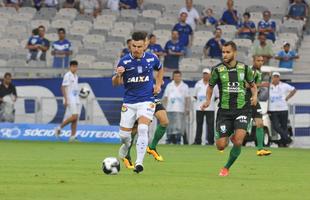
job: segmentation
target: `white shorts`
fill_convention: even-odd
[[[80,110],[80,104],[76,104],[76,103],[74,104],[68,104],[67,108],[66,109],[66,115],[68,116],[77,115],[81,114],[80,113],[81,108]]]
[[[126,128],[132,128],[134,125],[135,121],[141,117],[142,116],[152,120],[154,115],[155,109],[155,103],[151,102],[140,102],[142,103],[130,104],[124,103],[122,106],[121,115],[120,126]]]

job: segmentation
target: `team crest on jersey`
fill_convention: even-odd
[[[149,80],[149,76],[140,76],[136,77],[132,77],[128,78],[127,84],[128,83],[133,83],[144,82],[148,82]]]
[[[122,105],[121,112],[125,112],[129,109],[128,108],[126,105]]]
[[[246,67],[242,64],[241,64],[237,66],[237,69],[244,69]]]
[[[222,125],[221,124],[220,129],[222,133],[226,133],[227,131],[226,125]]]
[[[142,73],[143,71],[143,70],[142,66],[139,66],[137,67],[138,73]]]
[[[220,67],[218,71],[221,72],[222,72],[226,69],[225,68],[223,65],[222,67]]]

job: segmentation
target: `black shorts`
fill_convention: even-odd
[[[223,109],[219,109],[217,113],[216,124],[216,139],[218,139],[224,137],[229,137],[234,134],[234,133],[236,129],[240,129],[247,130],[249,122],[250,122],[250,113],[248,109],[229,110]]]
[[[262,109],[259,103],[258,102],[256,106],[251,106],[251,114],[253,115],[251,115],[253,119],[256,118],[262,118]]]
[[[161,102],[159,101],[154,103],[157,105],[156,106],[155,108],[155,112],[153,113],[159,112],[157,111],[165,110],[165,109]]]

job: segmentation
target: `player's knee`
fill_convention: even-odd
[[[261,122],[257,122],[256,125],[257,128],[263,128],[263,123]]]
[[[147,137],[148,135],[148,125],[144,124],[139,124],[138,127],[138,136]]]
[[[233,143],[235,147],[236,146],[238,147],[242,146],[243,142],[243,140],[237,139],[235,139]]]
[[[76,122],[78,119],[78,115],[72,115],[71,119],[72,119],[73,122]]]
[[[161,121],[160,120],[160,125],[164,127],[167,127],[169,124],[169,120],[167,119],[169,118],[165,119]]]
[[[131,141],[131,131],[127,131],[121,130],[119,132],[119,136],[120,138],[122,143],[126,145],[130,145]]]
[[[225,142],[216,142],[216,146],[219,151],[223,151],[227,146],[228,144]]]

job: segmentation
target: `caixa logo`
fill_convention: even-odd
[[[21,134],[21,130],[19,128],[15,127],[13,128],[4,128],[0,129],[0,137],[5,138],[12,138],[10,139],[18,138]]]

